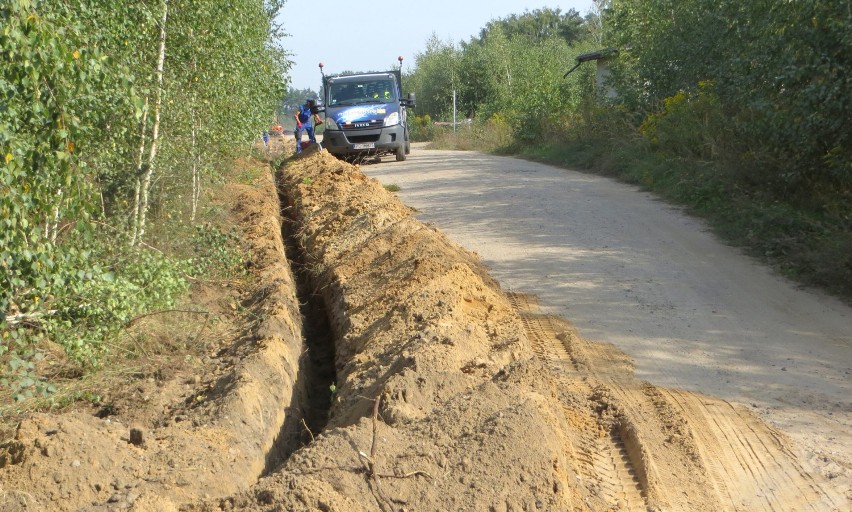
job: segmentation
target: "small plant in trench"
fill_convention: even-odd
[[[387,185],[383,185],[383,186],[387,191],[392,192],[397,192],[401,190],[401,188],[396,184],[385,184]]]

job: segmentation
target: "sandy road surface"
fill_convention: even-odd
[[[478,252],[505,290],[536,294],[544,311],[570,320],[585,338],[611,342],[634,358],[637,377],[658,385],[700,392],[749,406],[774,427],[790,435],[801,449],[800,457],[831,478],[839,490],[850,492],[852,453],[852,310],[838,301],[797,288],[714,238],[702,223],[632,187],[594,176],[524,161],[469,152],[430,151],[416,146],[407,161],[362,166],[363,172],[383,183],[400,185],[400,199],[419,210],[418,219],[434,224],[463,246]]]

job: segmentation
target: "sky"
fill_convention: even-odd
[[[290,52],[293,63],[290,73],[292,88],[317,90],[322,80],[318,64],[323,61],[327,75],[347,71],[388,70],[398,66],[397,56],[403,56],[403,71],[410,71],[414,68],[416,54],[423,52],[433,32],[441,41],[458,43],[479,35],[480,30],[491,20],[543,8],[560,9],[563,13],[573,8],[584,17],[593,7],[593,0],[549,1],[517,0],[414,0],[378,1],[328,0],[322,3],[311,0],[287,0],[278,17],[289,36],[281,41],[282,46]]]

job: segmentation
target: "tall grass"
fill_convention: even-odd
[[[455,131],[452,125],[433,125],[428,129],[429,139],[432,143],[430,147],[434,149],[445,149],[490,152],[506,152],[513,142],[512,131],[507,122],[499,116],[494,116],[486,121],[472,120],[468,122],[457,124]]]

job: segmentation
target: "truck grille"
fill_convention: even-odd
[[[347,134],[347,139],[352,143],[359,143],[376,142],[379,140],[380,134],[362,135],[351,135]]]

